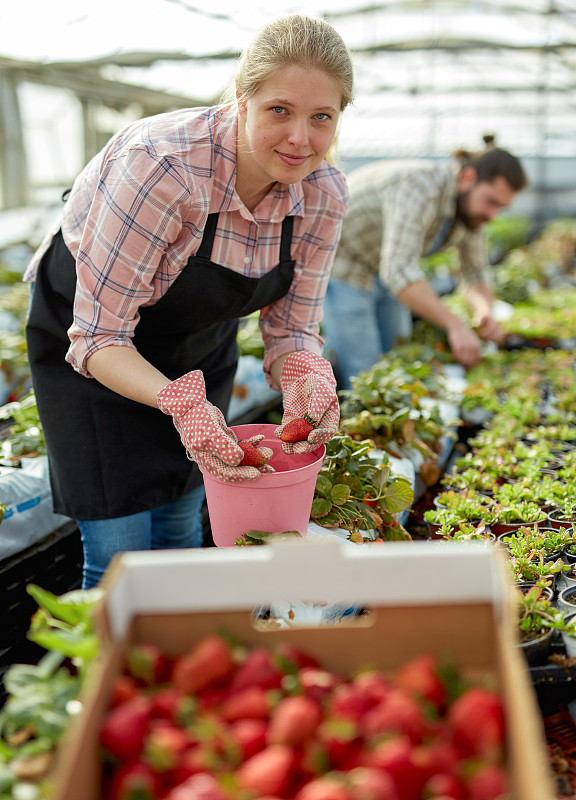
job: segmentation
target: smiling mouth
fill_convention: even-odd
[[[278,157],[286,163],[291,165],[295,165],[297,166],[302,164],[310,157],[306,155],[304,156],[300,155],[293,155],[277,151]]]

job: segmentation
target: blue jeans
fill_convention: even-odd
[[[83,589],[91,588],[99,583],[112,557],[119,552],[128,551],[201,547],[203,540],[201,511],[205,495],[203,484],[174,502],[146,511],[126,516],[103,520],[77,520],[81,535],[84,550]]]
[[[325,339],[324,353],[333,361],[340,388],[350,389],[350,377],[369,369],[387,352],[395,345],[398,338],[409,339],[412,329],[412,322],[410,310],[397,300],[379,278],[375,277],[372,291],[368,292],[334,278],[330,278],[324,303],[323,335]]]

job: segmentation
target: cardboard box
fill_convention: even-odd
[[[554,800],[541,718],[523,658],[515,644],[515,631],[508,601],[510,594],[499,550],[486,544],[396,543],[349,548],[336,541],[292,542],[262,547],[128,553],[116,559],[105,579],[106,593],[100,620],[103,640],[102,658],[84,689],[82,713],[74,720],[62,745],[54,800],[99,800],[98,730],[107,703],[111,682],[120,667],[123,652],[129,641],[154,642],[171,655],[188,650],[198,638],[223,627],[249,645],[274,647],[279,640],[287,640],[316,656],[326,668],[349,672],[367,664],[389,671],[418,654],[435,653],[457,665],[470,679],[493,676],[504,696],[509,737],[510,771],[515,800]],[[367,615],[333,625],[271,630],[255,625],[252,610],[272,601],[359,602],[371,611]]]

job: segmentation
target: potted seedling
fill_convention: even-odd
[[[461,521],[453,525],[449,524],[441,525],[437,530],[434,538],[450,541],[461,541],[465,542],[474,541],[495,541],[495,536],[483,522],[476,524]]]
[[[528,501],[520,501],[515,503],[511,502],[507,503],[494,502],[490,509],[489,516],[487,520],[492,530],[497,535],[514,530],[522,526],[531,525],[538,523],[544,523],[547,519],[547,513],[535,503]]]
[[[553,527],[557,527],[569,525],[576,526],[576,497],[571,496],[569,497],[565,495],[563,499],[559,499],[559,506],[548,512],[548,523]]]
[[[540,551],[520,551],[515,553],[511,550],[510,557],[506,562],[508,571],[513,581],[518,582],[537,582],[541,580],[546,580],[554,587],[558,575],[563,573],[569,571],[570,567],[560,558],[554,561],[546,561]]]
[[[517,607],[517,614],[519,638],[519,645],[529,666],[538,666],[546,663],[554,631],[562,629],[564,615],[552,605],[551,601],[545,597],[541,586],[535,585],[526,592],[516,590],[515,595]]]
[[[446,473],[440,482],[444,490],[452,490],[456,491],[471,490],[490,496],[496,491],[498,484],[493,474],[481,470],[473,467],[469,467],[460,471],[453,467],[450,472]]]

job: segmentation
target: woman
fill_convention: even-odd
[[[201,508],[204,496],[201,473],[191,459],[225,480],[253,479],[261,473],[256,467],[239,466],[244,454],[224,421],[237,363],[236,333],[239,318],[259,309],[265,348],[264,368],[270,385],[283,391],[284,417],[277,435],[291,418],[308,414],[317,424],[308,441],[291,447],[300,452],[329,439],[337,429],[339,414],[332,368],[323,358],[319,329],[324,295],[347,199],[344,177],[324,160],[334,138],[340,114],[352,99],[353,76],[350,54],[340,36],[323,20],[293,15],[267,25],[242,55],[237,69],[233,102],[211,108],[185,109],[141,120],[120,131],[77,177],[64,209],[60,229],[47,236],[25,275],[35,284],[27,333],[32,378],[48,448],[55,510],[77,520],[84,548],[84,588],[97,584],[116,551],[201,546]]]

